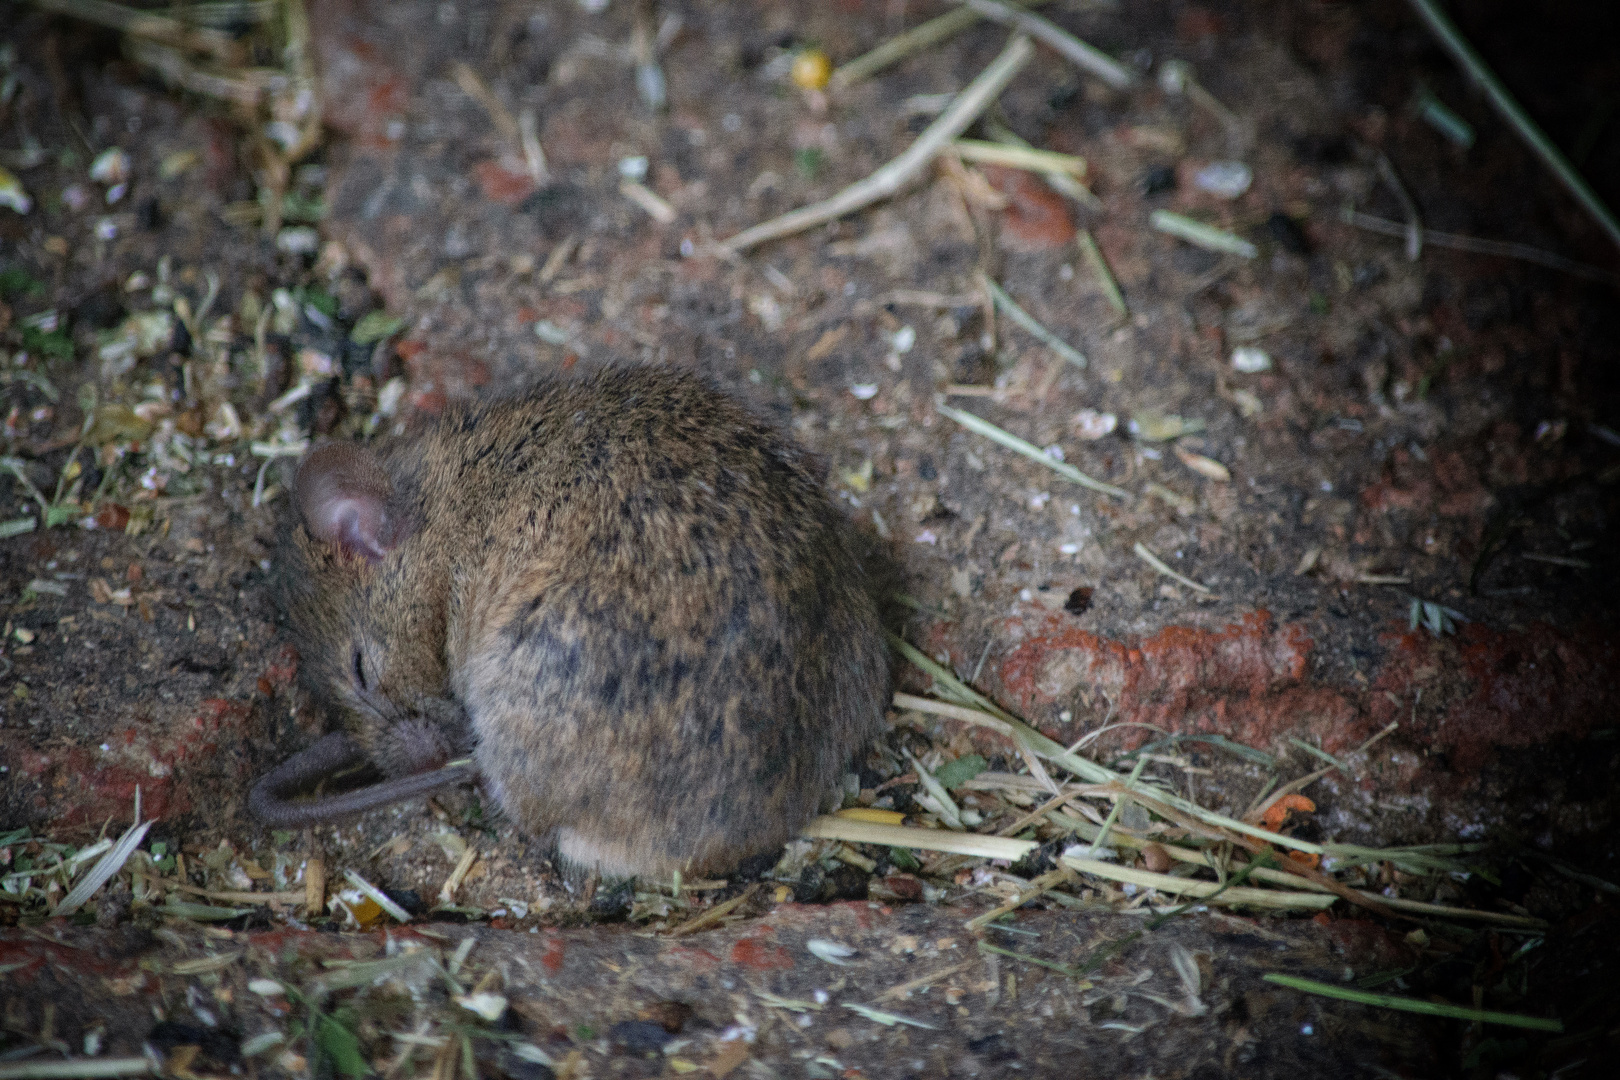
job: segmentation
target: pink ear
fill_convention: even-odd
[[[299,465],[295,480],[296,502],[311,536],[374,562],[381,559],[407,536],[409,531],[393,502],[393,485],[378,459],[367,449],[348,443],[329,443],[312,450]]]

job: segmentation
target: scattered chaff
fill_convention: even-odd
[[[1424,240],[1430,246],[1523,261],[1582,278],[1620,287],[1620,274],[1529,245],[1426,230]],[[1403,237],[1407,232],[1403,225],[1345,207],[1339,214],[1339,220],[1347,225],[1388,236]]]
[[[913,991],[925,987],[934,985],[949,977],[962,973],[978,965],[979,961],[975,959],[956,964],[893,986],[877,995],[874,1001],[879,1002],[903,999]]]
[[[1600,225],[1614,243],[1620,246],[1620,221],[1535,123],[1434,0],[1409,0],[1441,43],[1468,75],[1485,93],[1492,105]]]
[[[844,89],[912,55],[951,37],[982,20],[980,14],[965,7],[960,7],[902,33],[836,69],[829,79],[829,89],[835,91]],[[1051,0],[1025,0],[1019,7],[1036,8]]]
[[[976,273],[976,281],[991,297],[997,308],[1016,324],[1029,333],[1063,359],[1082,369],[1087,367],[1086,357],[1049,330],[1017,304],[1007,292],[987,274],[981,270]]]
[[[1133,552],[1156,571],[1202,594],[1213,595],[1209,588],[1176,571],[1167,565],[1141,542],[1136,542],[1133,547]]]
[[[1257,257],[1258,251],[1255,245],[1230,232],[1202,223],[1186,216],[1162,209],[1154,211],[1150,217],[1150,224],[1152,228],[1207,250],[1224,254],[1230,254],[1249,259]]]
[[[904,826],[889,826],[822,815],[808,823],[801,834],[808,838],[833,839],[851,843],[866,843],[898,848],[935,851],[1017,862],[1039,846],[1031,841],[938,829]]]
[[[1122,489],[1096,480],[1072,466],[1057,460],[1032,444],[975,415],[938,402],[935,407],[938,413],[999,444],[1047,467],[1073,482],[1095,491],[1122,499],[1129,499],[1129,493]]]
[[[1000,0],[958,0],[966,7],[984,18],[1004,24],[1030,35],[1061,54],[1078,68],[1098,78],[1114,89],[1125,90],[1136,81],[1128,69],[1101,51],[1077,38],[1048,20]]]
[[[963,831],[964,827],[959,809],[943,784],[907,749],[903,751],[926,794],[916,796],[916,800],[933,812],[953,831]]]
[[[953,673],[898,636],[889,635],[890,643],[909,661],[934,678],[937,690],[957,699],[956,704],[905,694],[895,694],[896,707],[911,708],[969,722],[995,731],[1012,740],[1021,750],[1026,748],[1055,763],[1087,783],[1124,785],[1125,775],[1072,753],[962,682]],[[1134,792],[1139,795],[1148,794],[1161,805],[1192,816],[1208,826],[1319,856],[1324,851],[1320,845],[1266,830],[1204,808],[1165,789],[1155,781],[1143,780]]]
[[[131,825],[85,876],[51,912],[52,917],[61,917],[73,914],[121,869],[140,844],[155,821],[140,822],[140,796],[137,788],[134,817]]]
[[[1061,868],[1040,875],[1029,882],[1029,887],[1010,900],[967,921],[964,926],[971,931],[977,931],[986,925],[1047,893],[1069,879],[1069,875]]]
[[[669,936],[676,937],[684,936],[718,924],[725,918],[753,897],[760,887],[760,883],[755,882],[737,896],[713,906],[672,930]]]
[[[1077,232],[1076,241],[1084,260],[1096,278],[1110,304],[1121,318],[1129,318],[1129,309],[1117,282],[1093,236],[1089,230],[1082,229]]]
[[[1063,174],[1072,178],[1085,176],[1087,171],[1086,160],[1077,156],[1024,146],[962,138],[956,138],[947,147],[964,161],[1005,166],[1011,168],[1048,174]]]
[[[1456,622],[1468,622],[1467,617],[1460,612],[1432,601],[1426,601],[1413,597],[1410,602],[1409,611],[1409,629],[1416,630],[1421,626],[1429,630],[1433,636],[1439,637],[1449,634],[1456,634]]]
[[[1565,1029],[1560,1020],[1485,1010],[1423,1000],[1372,993],[1284,974],[1269,973],[1263,976],[1264,981],[1309,993],[1344,1001],[1433,1016],[1559,1033]]]
[[[851,185],[828,200],[807,206],[746,229],[720,244],[722,249],[735,254],[765,241],[787,236],[841,217],[890,196],[919,175],[933,157],[978,118],[1034,54],[1029,38],[1015,34],[1001,53],[903,153],[866,178]]]

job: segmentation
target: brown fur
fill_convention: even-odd
[[[888,671],[870,588],[849,543],[846,524],[824,494],[805,454],[770,426],[696,377],[649,367],[625,367],[544,385],[525,397],[449,414],[421,437],[390,447],[379,458],[394,488],[390,504],[416,524],[382,559],[354,556],[295,527],[284,547],[284,589],[314,685],[343,709],[355,740],[385,772],[398,776],[424,771],[475,741],[478,767],[501,807],[527,831],[558,838],[564,856],[611,874],[715,871],[786,841],[811,817],[855,749],[879,731],[888,688]],[[364,688],[352,669],[355,647],[363,652]]]

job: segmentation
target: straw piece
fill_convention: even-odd
[[[1128,89],[1136,81],[1129,70],[1099,50],[1075,37],[1046,19],[997,0],[962,0],[964,6],[983,17],[1015,28],[1036,38],[1055,50],[1082,70],[1094,75],[1116,90]]]
[[[1076,240],[1084,259],[1096,278],[1110,304],[1122,319],[1129,316],[1129,310],[1118,283],[1107,264],[1101,251],[1090,231],[1082,229],[1077,232]]]
[[[829,90],[838,91],[865,79],[911,55],[949,38],[978,22],[983,17],[968,8],[960,7],[921,24],[896,36],[835,70],[829,79]],[[1027,0],[1019,7],[1034,8],[1049,2],[1049,0]]]
[[[787,236],[843,216],[892,195],[920,173],[937,152],[974,122],[1030,59],[1035,50],[1027,37],[1015,34],[999,56],[957,96],[950,107],[915,140],[907,150],[869,176],[822,202],[803,207],[745,230],[720,243],[723,250],[736,253],[768,240]]]
[[[1053,458],[1034,445],[975,415],[937,402],[936,412],[954,420],[970,430],[1047,467],[1075,483],[1101,493],[1124,499],[1129,498],[1129,493],[1122,489],[1096,480],[1072,466]]]
[[[684,936],[718,923],[754,896],[760,887],[760,883],[755,882],[737,896],[713,906],[672,930],[670,936],[675,937]]]
[[[1077,156],[1007,143],[958,138],[948,145],[964,161],[999,165],[1049,174],[1066,174],[1072,178],[1087,175],[1087,161]]]
[[[1181,574],[1170,567],[1141,543],[1137,542],[1133,548],[1133,552],[1141,559],[1162,575],[1167,576],[1196,591],[1206,595],[1213,595],[1209,588]]]
[[[1092,209],[1100,209],[1102,205],[1100,200],[1083,184],[1074,177],[1064,172],[1048,171],[1042,173],[1043,181],[1052,189]],[[985,130],[996,142],[1006,146],[1030,150],[1035,149],[1031,144],[1005,125],[993,119],[986,119],[982,125]],[[1077,159],[1083,163],[1084,159]]]
[[[1525,244],[1492,240],[1425,229],[1424,242],[1430,246],[1524,261],[1585,279],[1620,286],[1620,275],[1606,269],[1575,261],[1564,256]],[[1395,237],[1405,237],[1407,228],[1399,223],[1346,208],[1341,211],[1340,219],[1343,223],[1365,230]]]
[[[1164,210],[1155,210],[1150,217],[1150,225],[1157,230],[1208,250],[1253,259],[1259,254],[1255,245],[1227,231],[1219,229],[1179,214]]]
[[[73,1080],[116,1077],[143,1076],[159,1072],[158,1062],[143,1056],[100,1058],[74,1058],[40,1061],[25,1061],[0,1064],[0,1080]]]
[[[983,271],[979,271],[976,276],[978,282],[991,296],[997,307],[1014,322],[1041,342],[1062,358],[1082,369],[1087,367],[1086,357],[1061,339],[1018,305],[1005,290]]]
[[[1211,902],[1267,907],[1275,909],[1290,908],[1325,910],[1338,900],[1337,896],[1329,894],[1243,887],[1224,887],[1218,882],[1178,877],[1118,866],[1104,861],[1063,856],[1060,862],[1076,871],[1107,879],[1148,888],[1171,894],[1210,898]]]
[[[1040,845],[1030,841],[937,829],[883,825],[828,816],[822,816],[810,821],[801,834],[808,838],[834,839],[852,843],[869,843],[892,847],[936,851],[1017,862]]]

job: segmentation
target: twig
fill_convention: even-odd
[[[1081,69],[1094,75],[1118,91],[1129,88],[1135,80],[1129,70],[1099,50],[1075,37],[1046,19],[998,0],[961,0],[964,6],[985,18],[1015,28],[1036,38],[1055,50]]]
[[[1533,121],[1449,19],[1433,0],[1410,0],[1413,6],[1468,76],[1480,86],[1493,106],[1600,225],[1616,245],[1620,245],[1620,222],[1550,140]]]
[[[1014,35],[1002,52],[903,153],[864,179],[848,187],[828,200],[807,206],[746,229],[720,244],[723,249],[736,253],[768,240],[787,236],[843,216],[896,193],[919,174],[937,152],[974,122],[1033,55],[1033,46],[1025,35]]]
[[[1519,260],[1613,286],[1620,286],[1620,274],[1598,267],[1575,261],[1561,255],[1528,245],[1426,230],[1423,238],[1430,246]],[[1372,232],[1398,237],[1406,235],[1406,229],[1398,223],[1346,208],[1341,211],[1340,219],[1343,223]]]

